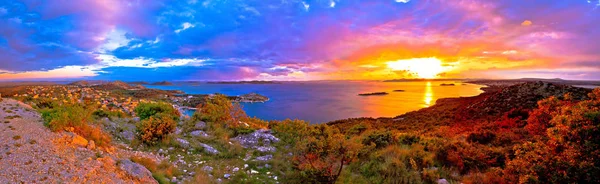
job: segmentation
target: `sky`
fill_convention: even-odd
[[[376,80],[406,78],[523,78],[527,77],[600,80],[600,0],[385,0],[154,0],[1,0],[0,5],[0,80],[42,80],[77,79],[143,81],[169,80],[174,81],[198,80],[203,81],[234,80]]]

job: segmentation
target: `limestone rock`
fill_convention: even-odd
[[[133,162],[131,160],[125,159],[124,160],[120,160],[118,164],[118,167],[132,177],[142,181],[147,182],[148,179],[154,180],[152,176],[152,174],[148,169],[141,165]],[[155,181],[151,183],[156,183],[156,181]]]
[[[196,137],[208,137],[209,135],[205,132],[201,130],[195,130],[197,131],[192,131],[190,134],[191,136]]]
[[[88,144],[88,140],[87,140],[84,138],[80,136],[75,134],[76,135],[72,136],[71,143],[74,145],[81,147],[86,147]]]

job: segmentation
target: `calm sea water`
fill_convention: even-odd
[[[392,117],[433,105],[437,99],[442,98],[465,96],[475,96],[482,93],[480,85],[456,83],[456,86],[439,86],[443,83],[453,83],[448,81],[424,82],[390,82],[368,81],[316,81],[312,82],[286,82],[279,84],[213,84],[201,83],[197,84],[181,83],[170,86],[145,86],[151,88],[183,91],[189,94],[205,94],[220,93],[228,95],[239,95],[253,92],[267,96],[270,100],[264,103],[242,103],[244,109],[248,115],[267,120],[302,119],[315,123],[321,123],[341,119],[357,117]],[[390,94],[383,96],[358,96],[359,93],[368,93],[371,92],[387,92]],[[406,90],[403,92],[393,92],[393,90]]]

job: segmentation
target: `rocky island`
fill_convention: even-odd
[[[374,92],[370,93],[365,93],[357,94],[360,96],[378,96],[387,95],[390,93],[384,92]]]
[[[156,82],[149,84],[151,85],[166,86],[173,85],[173,83],[166,81],[162,81],[160,82]]]

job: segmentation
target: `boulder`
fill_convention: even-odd
[[[119,135],[122,139],[132,142],[135,137],[135,135],[133,131],[125,130],[121,132],[120,131]]]
[[[208,137],[209,135],[205,132],[201,130],[195,130],[197,131],[192,131],[190,134],[191,136],[196,137]]]
[[[200,121],[196,123],[194,127],[196,129],[204,129],[206,127],[206,123],[204,121]]]
[[[177,138],[176,140],[179,144],[180,146],[184,148],[188,148],[190,144],[189,141],[185,140],[186,139]]]
[[[144,183],[150,182],[151,183],[155,183],[157,182],[153,179],[152,174],[147,168],[128,159],[123,159],[125,160],[120,160],[117,165],[122,170],[130,176],[141,181]]]
[[[449,184],[449,182],[445,179],[441,178],[443,179],[438,179],[437,182],[437,184]]]
[[[237,141],[245,148],[258,148],[261,143],[262,140],[263,146],[269,146],[270,143],[275,143],[281,141],[276,137],[272,135],[270,130],[266,129],[260,129],[252,133],[244,135],[241,135],[232,139],[233,140]]]
[[[87,140],[84,138],[80,136],[75,134],[75,135],[72,136],[71,143],[74,145],[81,147],[86,147],[88,144],[88,140]]]
[[[264,156],[260,156],[256,158],[257,161],[261,161],[265,162],[270,160],[274,157],[271,155],[266,155]]]
[[[200,146],[203,147],[204,151],[211,154],[217,154],[220,152],[211,146],[203,143],[199,143]]]

